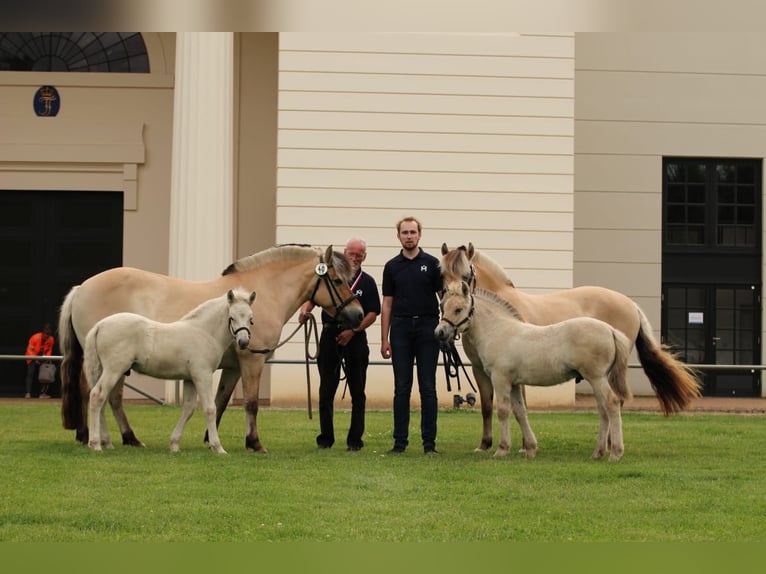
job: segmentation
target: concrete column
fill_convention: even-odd
[[[233,259],[234,218],[233,211],[233,32],[178,32],[177,38],[175,77],[169,252],[169,275],[192,280],[207,280],[216,277]]]
[[[169,276],[198,281],[213,279],[234,260],[233,167],[233,41],[234,33],[195,33],[178,32],[177,37],[175,78],[169,248]],[[181,398],[177,382],[166,381],[165,394],[167,402],[178,402]]]

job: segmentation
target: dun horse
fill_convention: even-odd
[[[171,435],[170,446],[172,452],[178,451],[184,427],[194,411],[199,394],[206,419],[210,447],[215,453],[225,454],[218,435],[215,419],[216,411],[213,396],[213,376],[227,347],[234,341],[241,350],[249,345],[253,321],[252,304],[257,294],[229,290],[226,295],[206,301],[176,322],[161,323],[133,313],[117,313],[100,320],[87,335],[84,350],[84,369],[89,380],[95,383],[90,393],[90,411],[91,429],[88,446],[95,451],[112,447],[105,418],[105,403],[113,388],[127,371],[132,370],[160,379],[180,379],[184,381],[184,403],[182,415]]]
[[[512,401],[515,409],[524,408],[520,385],[553,386],[578,376],[590,381],[597,402],[600,418],[598,441],[591,458],[599,460],[609,449],[611,461],[619,460],[624,452],[621,417],[621,401],[630,398],[626,375],[630,346],[626,336],[601,320],[584,317],[574,318],[546,326],[533,325],[522,321],[513,307],[493,293],[479,289],[472,294],[468,283],[462,281],[449,284],[442,300],[442,318],[435,331],[436,337],[445,343],[461,334],[472,350],[470,360],[479,359],[492,384],[498,400],[497,413],[501,434],[496,456],[506,456],[510,448],[509,416]],[[537,444],[529,425],[523,434],[533,437],[533,442],[525,442],[523,451],[527,457],[535,457]]]
[[[630,298],[616,291],[596,286],[586,286],[545,294],[528,294],[517,289],[499,264],[484,254],[478,251],[469,243],[468,249],[463,246],[449,251],[447,244],[442,245],[441,269],[445,284],[457,280],[467,281],[473,288],[480,288],[493,292],[513,305],[525,322],[537,325],[545,325],[576,317],[593,317],[606,322],[626,335],[631,344],[635,344],[639,360],[648,379],[658,398],[662,412],[667,416],[680,412],[695,398],[700,396],[700,383],[693,371],[673,354],[668,347],[657,342],[652,335],[652,327],[644,313]],[[483,434],[478,450],[487,450],[492,444],[493,389],[481,363],[472,361],[472,368],[479,390],[483,423]],[[517,419],[524,414],[514,412]]]
[[[241,374],[245,401],[246,432],[245,447],[258,452],[266,452],[257,432],[257,419],[260,377],[266,360],[277,346],[283,328],[303,302],[311,300],[350,326],[358,326],[362,317],[361,306],[347,286],[351,271],[344,255],[329,247],[323,252],[311,246],[286,245],[271,248],[239,260],[229,266],[218,278],[203,282],[189,281],[131,268],[116,268],[97,274],[71,290],[63,302],[59,320],[60,344],[63,356],[61,371],[62,383],[62,416],[64,429],[76,429],[76,440],[88,444],[87,405],[90,387],[82,372],[83,343],[88,332],[98,320],[117,312],[132,312],[162,322],[176,321],[205,300],[219,296],[238,286],[259,294],[252,308],[258,321],[252,335],[250,348],[243,350],[227,349],[221,361],[222,372],[216,396],[216,422],[219,423]],[[110,395],[109,400],[125,444],[143,446],[129,424],[123,408],[123,382],[122,378]]]

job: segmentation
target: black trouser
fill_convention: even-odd
[[[360,448],[364,445],[362,438],[365,430],[366,376],[369,359],[369,350],[366,333],[363,331],[355,334],[344,348],[336,343],[336,336],[344,329],[333,324],[327,324],[323,326],[320,339],[317,363],[320,376],[319,403],[320,432],[316,440],[319,446],[331,447],[335,441],[333,418],[335,396],[343,371],[341,364],[341,359],[345,366],[346,383],[351,397],[351,420],[347,438],[347,447]]]

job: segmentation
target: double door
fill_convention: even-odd
[[[672,346],[685,362],[696,365],[711,365],[710,369],[702,367],[704,387],[703,394],[707,396],[760,396],[761,382],[761,373],[759,369],[742,369],[748,365],[758,365],[760,361],[760,321],[761,293],[757,285],[715,285],[675,284],[669,283],[663,289],[662,341]]]

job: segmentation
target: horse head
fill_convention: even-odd
[[[343,253],[335,251],[330,244],[314,270],[318,278],[309,301],[325,309],[331,316],[336,317],[346,326],[350,328],[358,327],[363,317],[362,307],[355,294],[351,292],[349,285],[353,276],[352,268]]]
[[[440,264],[443,279],[445,284],[455,281],[464,281],[473,287],[475,283],[476,273],[472,261],[475,254],[475,250],[473,244],[469,242],[468,247],[462,245],[451,251],[445,242],[441,248],[442,258]]]
[[[253,319],[252,304],[256,297],[255,291],[248,294],[241,290],[234,291],[230,289],[227,294],[227,299],[229,307],[228,311],[229,317],[228,316],[229,329],[237,344],[240,349],[246,349],[250,343],[251,333],[250,327],[253,325]]]
[[[455,339],[468,328],[471,319],[474,311],[474,303],[471,288],[466,281],[453,281],[447,285],[440,304],[441,310],[441,319],[434,331],[435,337],[442,342],[446,342]]]

